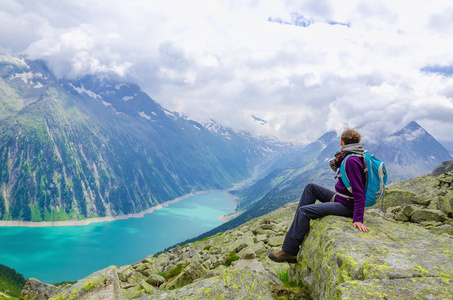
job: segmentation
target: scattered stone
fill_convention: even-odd
[[[449,199],[448,199],[444,197],[439,197],[439,199],[437,203],[437,209],[441,211],[450,218],[453,217],[453,209]]]
[[[396,214],[395,215],[395,220],[403,222],[406,222],[410,220],[410,216],[408,216],[404,213],[402,212],[404,211],[400,211]]]
[[[202,265],[197,262],[192,262],[179,274],[174,278],[169,281],[170,282],[165,283],[163,288],[169,290],[167,289],[178,288],[184,286],[193,282],[193,281],[206,275],[209,273]]]
[[[27,280],[23,289],[21,292],[19,299],[21,300],[30,299],[41,300],[45,300],[49,299],[63,290],[55,286],[50,284],[44,283],[34,278],[31,278]]]
[[[421,208],[413,205],[408,205],[406,206],[402,209],[402,213],[409,217],[411,216],[413,212],[420,209]]]
[[[442,211],[435,209],[422,209],[414,211],[411,215],[411,220],[416,223],[420,223],[424,221],[429,221],[442,222],[446,220],[446,216]]]
[[[146,280],[146,282],[153,286],[158,287],[165,282],[165,278],[164,277],[157,274],[151,274]]]
[[[411,199],[412,203],[424,206],[428,206],[432,200],[432,198],[427,199],[425,198],[421,198],[415,197]]]
[[[241,259],[255,259],[256,255],[254,250],[253,252],[253,249],[248,249],[242,253]]]
[[[157,289],[149,284],[143,280],[139,282],[139,284],[142,289],[147,293],[145,294],[152,294],[158,291],[157,290]]]
[[[79,281],[67,289],[49,299],[82,299],[86,300],[107,299],[124,299],[121,290],[120,285],[115,266],[110,266],[91,275]]]

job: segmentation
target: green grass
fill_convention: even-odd
[[[271,289],[274,299],[279,300],[310,300],[311,298],[307,290],[307,288],[302,285],[301,282],[295,281],[290,280],[289,271],[288,269],[284,270],[285,269],[281,269],[277,271],[278,278],[282,281],[283,285],[279,286],[272,286]]]
[[[225,262],[225,266],[230,267],[233,262],[238,260],[241,258],[234,252],[230,252],[228,257],[227,257]]]
[[[170,270],[167,273],[161,272],[158,273],[167,280],[168,280],[175,277],[181,273],[183,269],[189,265],[191,263],[187,262],[186,264],[182,265],[178,265]]]

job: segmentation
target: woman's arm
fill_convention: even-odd
[[[349,180],[351,184],[351,188],[354,200],[353,226],[357,228],[362,231],[366,232],[370,230],[363,224],[363,218],[364,214],[366,197],[365,196],[365,191],[362,174],[363,174],[363,166],[361,158],[355,156],[351,156],[346,160],[345,170],[347,174]]]

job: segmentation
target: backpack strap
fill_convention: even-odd
[[[336,178],[340,178],[345,186],[348,190],[349,192],[353,192],[352,191],[351,185],[346,173],[345,168],[345,164],[347,159],[354,154],[348,154],[343,160],[340,166],[340,169],[339,173],[336,177]]]
[[[364,167],[364,173],[365,177],[364,186],[366,190],[367,182],[367,174],[368,168],[366,160],[366,156],[367,152],[365,151],[364,155],[355,154],[353,153],[346,156],[343,160],[340,166],[340,171],[338,175],[334,178],[340,178],[345,186],[348,190],[348,191],[352,193],[352,188],[346,172],[345,169],[346,160],[350,157],[353,156],[359,157],[362,159],[362,163]]]

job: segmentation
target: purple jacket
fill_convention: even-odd
[[[351,156],[346,160],[345,167],[346,172],[352,188],[352,193],[347,190],[340,177],[338,181],[335,186],[336,192],[342,194],[354,197],[354,199],[348,199],[343,197],[339,195],[335,195],[335,201],[339,202],[343,204],[348,207],[353,208],[353,222],[359,222],[363,223],[363,219],[366,199],[365,194],[365,190],[363,180],[363,164],[361,158],[356,156]],[[343,160],[346,155],[344,155]]]

